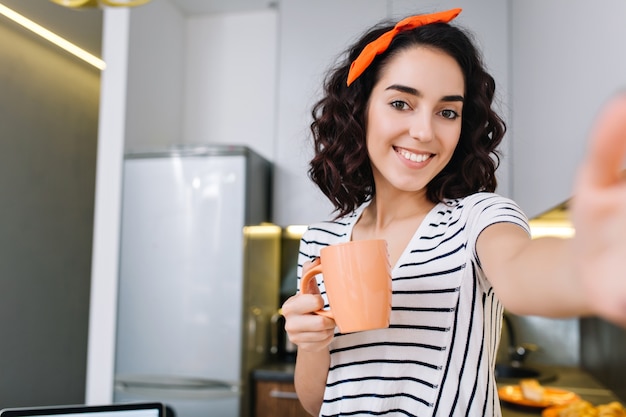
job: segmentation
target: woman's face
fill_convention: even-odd
[[[424,191],[426,186],[450,161],[460,136],[465,85],[462,70],[454,58],[438,49],[418,46],[400,52],[389,60],[382,70],[380,79],[373,89],[369,99],[366,117],[366,143],[371,162],[377,193],[388,187],[407,192]]]

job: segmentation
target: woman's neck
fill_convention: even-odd
[[[395,198],[383,197],[377,194],[363,211],[361,216],[352,230],[352,240],[382,239],[387,240],[390,263],[394,266],[419,228],[425,218],[435,205],[423,196],[417,193],[410,194],[404,193]]]
[[[367,223],[374,227],[374,230],[383,231],[396,222],[402,222],[417,218],[423,218],[435,205],[426,197],[426,193],[421,191],[415,192],[378,192],[364,211],[363,217],[366,217]]]

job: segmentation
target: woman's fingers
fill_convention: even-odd
[[[334,336],[335,324],[333,320],[323,316],[314,314],[306,314],[304,315],[298,315],[286,316],[285,329],[291,342],[298,346],[299,349],[310,351],[320,351],[327,348]],[[306,296],[297,296],[301,298]]]
[[[310,279],[307,288],[286,300],[282,307],[282,311],[286,320],[285,325],[285,329],[291,342],[297,345],[299,349],[315,352],[328,348],[327,347],[334,337],[335,325],[334,320],[314,313],[324,308],[324,300],[321,295],[316,279]],[[312,262],[305,262],[302,267],[302,276],[312,267]]]
[[[622,179],[623,164],[626,159],[626,93],[622,93],[608,102],[598,117],[591,133],[587,156],[583,166],[583,174],[580,180],[586,185],[592,187],[606,187],[619,183]]]
[[[320,315],[314,314],[314,312],[323,308],[324,301],[319,294],[301,294],[295,295],[286,300],[282,308],[283,314],[286,318],[285,329],[291,342],[297,345],[299,349],[314,351],[319,351],[326,348],[331,341],[334,335],[335,324],[334,320]]]

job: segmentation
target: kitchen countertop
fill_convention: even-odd
[[[620,401],[613,392],[603,386],[588,373],[576,367],[538,366],[532,366],[539,370],[556,374],[556,379],[542,383],[542,385],[561,389],[573,392],[579,395],[582,399],[590,402],[595,405],[604,404],[614,401]],[[542,409],[537,409],[521,408],[512,404],[501,401],[503,417],[523,417],[540,416]],[[503,383],[498,383],[499,388],[508,384]]]
[[[277,362],[271,362],[263,365],[257,368],[252,371],[252,378],[255,380],[274,381],[283,382],[293,382],[294,371],[295,367],[295,362],[284,362],[281,361]]]
[[[595,405],[608,403],[612,401],[621,401],[612,392],[604,387],[586,372],[576,367],[530,365],[544,373],[556,375],[554,379],[542,383],[542,385],[571,391],[577,394],[583,399],[588,401]],[[271,362],[258,368],[253,371],[252,376],[254,380],[264,380],[286,382],[293,382],[293,375],[295,364],[292,362]],[[504,402],[502,402],[502,411],[503,417],[535,417],[541,415],[541,409],[525,408]],[[510,384],[508,382],[498,383],[499,388]]]

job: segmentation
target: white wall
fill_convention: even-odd
[[[96,182],[89,317],[89,326],[85,400],[86,404],[105,404],[112,401],[116,323],[117,289],[121,196],[122,161],[125,135],[127,74],[130,12],[126,9],[107,9],[104,15],[103,46],[103,58],[107,64],[107,68],[102,74],[99,116]]]
[[[167,0],[154,0],[146,5],[130,10],[128,57],[128,75],[127,88],[125,149],[129,151],[171,146],[182,142],[182,123],[186,49],[186,20],[179,10]]]

